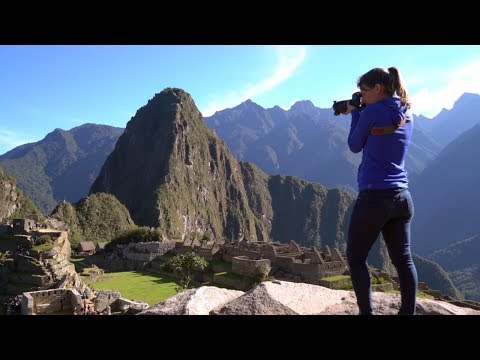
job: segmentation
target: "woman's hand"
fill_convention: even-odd
[[[345,115],[350,114],[353,109],[354,109],[356,108],[349,103],[351,102],[347,102],[347,108],[346,112],[342,113]]]

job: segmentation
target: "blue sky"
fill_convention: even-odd
[[[204,116],[212,115],[215,111],[233,107],[248,99],[266,108],[278,105],[287,109],[297,100],[311,100],[317,107],[330,108],[334,100],[348,99],[356,89],[355,83],[358,77],[372,68],[397,66],[403,74],[413,105],[413,113],[433,117],[443,108],[449,109],[463,92],[480,93],[480,45],[459,46],[391,45],[387,46],[333,45],[304,46],[190,45],[109,46],[97,45],[8,46],[0,45],[0,155],[23,143],[37,141],[56,128],[67,130],[85,123],[93,123],[124,127],[137,110],[157,93],[168,87],[179,87],[191,94],[197,106]]]

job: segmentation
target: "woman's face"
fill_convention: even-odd
[[[366,105],[372,104],[379,101],[384,99],[384,98],[388,96],[385,94],[383,85],[379,84],[376,84],[372,87],[368,87],[365,85],[361,85],[360,87],[360,91],[362,95],[362,103]]]

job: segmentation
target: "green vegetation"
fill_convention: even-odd
[[[449,276],[466,299],[475,301],[480,302],[480,264],[475,264],[470,266],[453,271],[449,272]]]
[[[480,252],[480,235],[476,235],[454,243],[443,249],[435,251],[429,258],[439,263],[447,272],[456,288],[461,292],[465,299],[469,299],[475,301],[480,301],[480,266],[478,263],[478,255]]]
[[[320,280],[328,281],[332,281],[330,282],[337,281],[346,279],[350,279],[350,276],[348,275],[336,275],[338,276],[325,277]]]
[[[271,280],[271,278],[269,275],[271,268],[270,264],[265,263],[261,263],[256,269],[256,271],[252,279],[251,280],[250,285],[252,288],[265,281]]]
[[[15,218],[23,218],[29,215],[34,214],[38,215],[40,220],[44,220],[44,217],[32,201],[31,199],[24,195],[20,189],[16,187],[16,182],[14,178],[6,174],[2,168],[0,168],[0,221],[8,220],[10,221]],[[15,210],[12,214],[13,207]]]
[[[71,235],[70,239],[73,248],[81,241],[87,240],[96,243],[103,241],[109,241],[116,237],[124,231],[135,227],[127,209],[112,194],[98,193],[89,196],[72,205],[66,201],[60,202],[51,215],[59,220],[63,221],[71,228]]]
[[[382,277],[377,278],[375,277],[371,277],[372,286],[373,285],[379,285],[388,283],[388,281]]]
[[[458,290],[453,284],[448,275],[438,264],[430,260],[421,257],[416,254],[413,254],[413,258],[415,265],[417,269],[419,281],[425,282],[430,289],[439,291],[443,294],[448,295],[454,298],[459,300],[463,299],[462,295]]]
[[[113,148],[123,129],[104,125],[86,124],[67,131],[56,129],[50,133],[42,140],[34,143],[19,146],[6,154],[0,156],[0,164],[6,172],[16,178],[18,187],[46,214],[50,213],[61,199],[76,201],[87,194],[91,184],[107,156]]]
[[[417,298],[429,299],[433,299],[434,297],[423,292],[419,291],[417,293]],[[385,293],[398,294],[400,294],[400,291],[398,290],[387,290],[389,291],[385,291]]]
[[[219,272],[214,274],[217,276],[220,276],[237,280],[241,280],[245,279],[245,276],[242,276],[242,275],[230,272]]]
[[[32,248],[32,250],[40,252],[43,252],[51,249],[54,247],[54,243],[51,241],[49,241],[39,245],[34,245]]]
[[[333,276],[321,278],[322,281],[325,281],[329,283],[328,287],[332,289],[341,290],[352,290],[353,286],[350,279],[350,276],[346,275],[340,275],[336,276]]]
[[[109,280],[102,280],[90,283],[88,277],[82,278],[97,290],[116,290],[120,292],[122,297],[129,299],[145,301],[152,306],[176,294],[176,289],[179,285],[177,279],[162,275],[141,271],[127,271],[123,272],[118,272],[108,273],[104,275]]]
[[[105,250],[108,251],[112,250],[116,245],[127,244],[133,242],[150,242],[161,241],[162,237],[160,231],[157,229],[152,229],[148,227],[140,227],[136,228],[130,228],[124,231],[110,242],[106,245]]]
[[[208,266],[208,262],[204,258],[193,252],[186,252],[188,253],[180,254],[176,255],[168,260],[162,267],[164,271],[170,272],[172,273],[177,272],[181,274],[180,285],[175,289],[179,291],[187,289],[191,281],[194,271],[201,271]]]
[[[6,262],[11,260],[10,256],[6,253],[4,253],[0,252],[0,267],[4,265]]]
[[[83,257],[72,257],[68,260],[73,263],[75,267],[75,271],[79,274],[83,273],[83,269],[88,267],[91,265],[88,265],[84,260],[86,259]]]
[[[44,216],[36,206],[31,199],[24,195],[20,189],[17,189],[20,206],[15,212],[9,219],[10,220],[17,218],[27,218],[30,214],[38,215],[39,221],[43,221],[45,218]]]

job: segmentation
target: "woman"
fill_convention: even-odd
[[[358,183],[359,193],[351,216],[347,244],[347,256],[350,274],[356,296],[360,314],[365,315],[373,315],[371,281],[367,266],[367,256],[372,246],[381,232],[386,243],[391,261],[397,269],[401,294],[401,306],[398,314],[415,314],[417,286],[418,282],[416,269],[412,259],[410,244],[410,225],[414,211],[412,199],[408,189],[407,173],[405,169],[405,159],[412,133],[412,115],[409,109],[411,105],[397,68],[391,67],[387,71],[381,68],[375,68],[360,77],[357,83],[362,96],[362,103],[365,107],[361,111],[349,104],[345,114],[351,113],[352,117],[348,143],[351,151],[357,153],[363,150],[362,160],[358,170]]]

